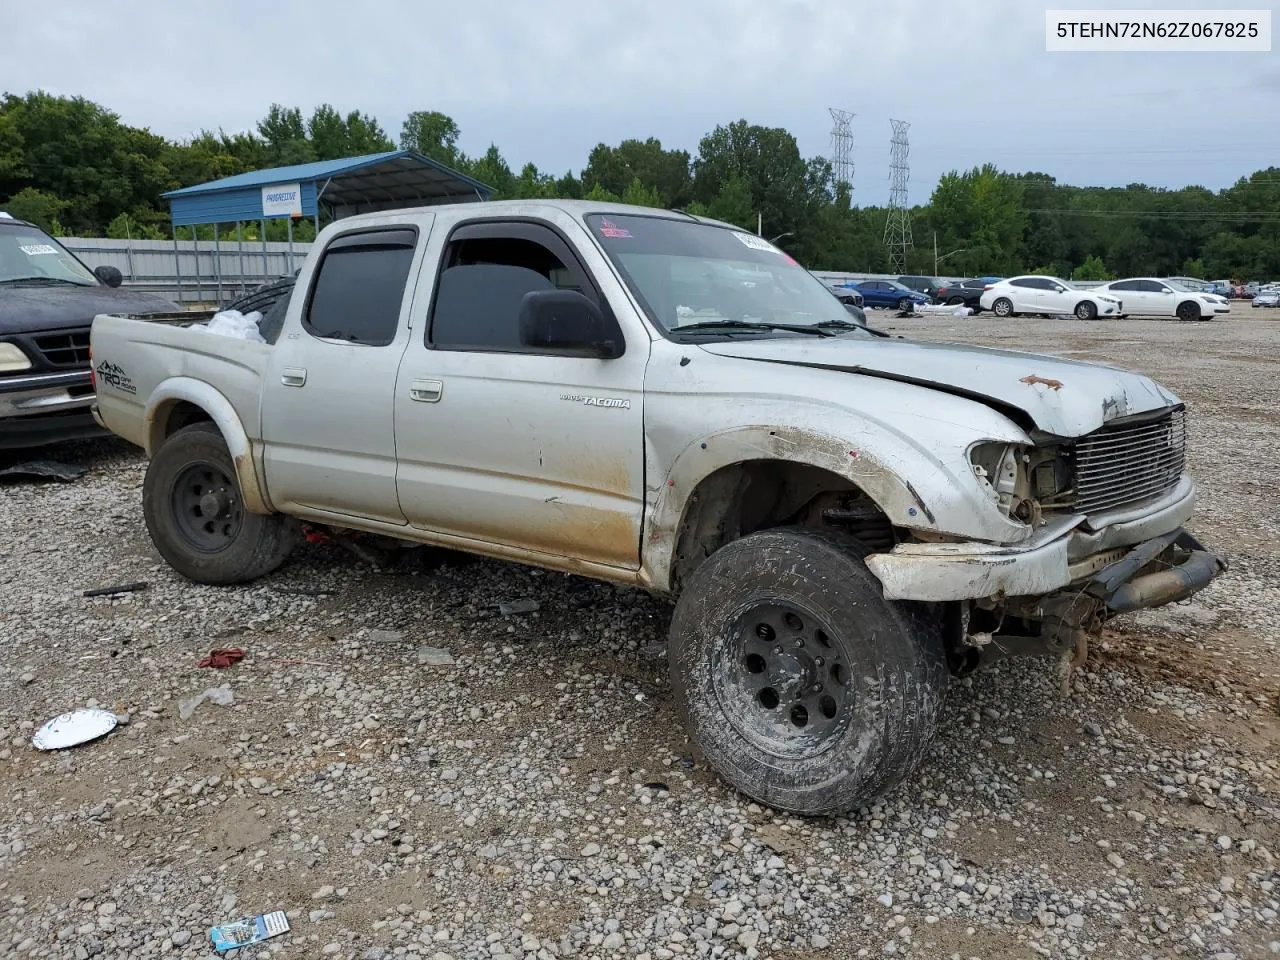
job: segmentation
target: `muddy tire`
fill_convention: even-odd
[[[992,307],[992,311],[998,318],[1008,318],[1014,316],[1013,306],[1012,302],[1007,298],[1001,297],[994,301]]]
[[[202,422],[180,429],[165,440],[147,467],[143,489],[144,518],[152,541],[165,560],[182,575],[200,584],[223,585],[254,580],[280,567],[301,538],[297,522],[282,515],[263,516],[244,510],[231,455],[215,424]]]
[[[738,790],[775,808],[807,815],[839,814],[859,807],[893,787],[916,767],[934,733],[948,677],[940,630],[914,606],[884,600],[880,584],[864,565],[865,550],[854,540],[840,534],[780,528],[753,534],[722,547],[699,566],[680,595],[670,629],[669,664],[676,704],[695,743],[715,769]]]

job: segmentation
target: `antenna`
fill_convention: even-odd
[[[889,252],[890,272],[900,274],[906,272],[906,253],[913,245],[908,201],[909,155],[908,131],[910,126],[909,122],[890,119],[892,133],[890,155],[890,191],[889,206],[884,235],[884,242]]]
[[[851,112],[835,108],[828,108],[833,124],[831,134],[831,154],[830,159],[836,184],[845,183],[852,199],[854,165],[852,156],[853,144],[852,121],[855,115]]]

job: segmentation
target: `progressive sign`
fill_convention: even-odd
[[[302,206],[300,184],[293,183],[268,186],[262,188],[262,217],[302,217]]]

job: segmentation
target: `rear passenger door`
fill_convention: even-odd
[[[402,524],[406,522],[398,502],[393,408],[396,373],[408,339],[407,315],[412,283],[421,259],[419,239],[427,226],[364,229],[338,235],[328,243],[311,273],[300,276],[293,295],[301,308],[300,324],[291,316],[273,350],[262,398],[262,431],[268,493],[278,510],[320,518],[352,516]]]

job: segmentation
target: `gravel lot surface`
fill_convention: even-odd
[[[209,925],[266,910],[287,910],[293,929],[252,954],[344,958],[758,957],[950,957],[1247,958],[1280,954],[1280,799],[1277,795],[1280,670],[1280,512],[1274,496],[1280,469],[1280,315],[1237,306],[1231,319],[1210,323],[871,318],[900,334],[1038,350],[1139,368],[1176,389],[1192,410],[1191,468],[1203,486],[1196,532],[1230,556],[1230,571],[1190,603],[1117,621],[1064,701],[1052,661],[1008,663],[954,684],[942,731],[923,770],[880,805],[838,820],[803,820],[773,813],[728,790],[690,751],[671,705],[662,646],[669,608],[647,596],[560,575],[450,556],[415,557],[378,571],[332,546],[307,546],[278,574],[245,589],[195,587],[167,569],[149,543],[141,517],[142,456],[116,441],[59,446],[45,455],[86,464],[92,472],[71,484],[21,483],[0,487],[0,955],[26,958],[207,957]],[[37,753],[29,741],[39,723],[72,707],[99,705],[128,721],[101,741],[58,753]],[[242,646],[249,656],[225,671],[195,666],[214,647]],[[86,589],[142,579],[149,589],[112,598],[83,598]],[[234,702],[180,706],[180,701],[226,683]],[[535,612],[502,612],[513,601],[538,601]]]

